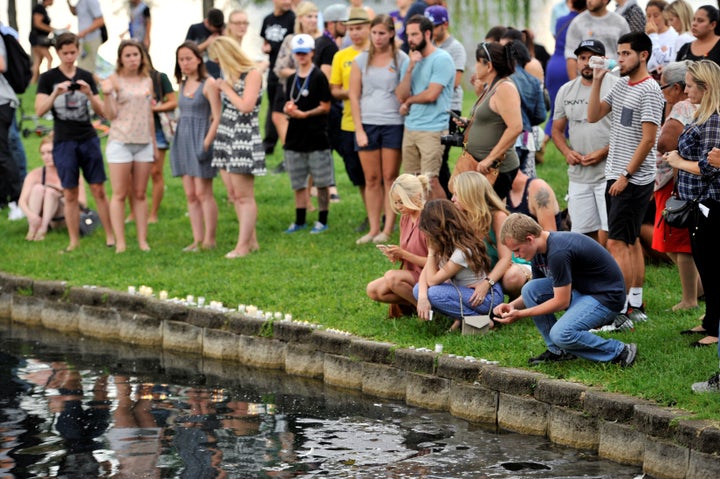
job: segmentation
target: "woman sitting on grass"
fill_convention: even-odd
[[[417,300],[417,311],[420,318],[430,320],[431,308],[455,320],[450,331],[459,329],[463,316],[479,314],[488,314],[492,306],[502,304],[504,297],[500,283],[494,283],[485,297],[479,302],[472,301],[474,285],[483,281],[490,282],[487,272],[490,268],[490,262],[484,242],[478,240],[473,226],[453,203],[445,199],[428,201],[421,215],[419,226],[421,231],[425,234],[428,244],[428,256],[418,284],[414,288],[413,293]]]
[[[389,270],[380,278],[374,280],[367,285],[367,294],[372,300],[391,304],[389,317],[393,318],[412,314],[416,305],[413,289],[419,278],[426,261],[427,247],[425,236],[419,228],[419,219],[430,190],[429,179],[423,175],[402,174],[394,181],[389,191],[390,203],[394,212],[400,215],[400,245],[377,244],[377,248],[393,263],[400,261],[400,269]]]
[[[473,286],[474,292],[470,299],[472,304],[480,304],[491,288],[496,282],[501,282],[503,291],[513,298],[519,296],[521,288],[528,280],[531,273],[528,266],[514,263],[512,253],[505,245],[497,243],[502,225],[509,214],[503,202],[497,195],[485,176],[477,172],[464,172],[453,178],[450,187],[453,192],[452,200],[465,215],[470,224],[475,228],[475,237],[484,241],[491,269],[486,278]]]
[[[57,228],[64,225],[64,212],[63,191],[53,158],[53,137],[52,133],[41,140],[39,150],[44,166],[32,170],[26,175],[19,199],[19,205],[28,220],[28,232],[25,238],[28,241],[43,241],[49,228]],[[84,182],[81,176],[79,183],[79,207],[84,208],[87,204]]]

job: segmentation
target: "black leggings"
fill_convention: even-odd
[[[720,229],[720,202],[713,200],[703,200],[702,204],[709,208],[708,218],[701,213],[696,228],[690,227],[690,237],[693,257],[706,295],[706,310],[702,325],[708,335],[717,337],[720,323],[720,295],[716,293],[720,290],[720,277],[718,273],[720,269],[720,251],[717,246],[717,233]]]

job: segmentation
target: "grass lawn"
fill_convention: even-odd
[[[387,306],[371,302],[365,294],[365,285],[392,266],[373,245],[356,245],[354,228],[363,220],[364,213],[359,194],[349,183],[341,160],[336,158],[336,173],[341,202],[331,205],[328,232],[311,236],[307,230],[290,235],[282,233],[294,219],[293,195],[287,174],[263,176],[256,181],[260,251],[242,259],[226,260],[223,255],[234,247],[237,236],[237,221],[220,180],[215,181],[215,195],[220,207],[216,250],[185,254],[180,250],[192,241],[181,180],[172,177],[166,163],[166,191],[158,224],[150,225],[148,239],[153,251],[143,252],[137,248],[134,225],[127,225],[128,251],[120,256],[105,246],[101,229],[82,241],[81,248],[69,254],[58,254],[68,243],[66,232],[51,232],[43,242],[25,242],[25,221],[9,222],[5,209],[0,216],[0,229],[4,240],[0,244],[0,271],[40,279],[63,280],[74,286],[97,285],[126,291],[128,286],[149,285],[156,291],[167,290],[171,298],[191,294],[222,302],[226,305],[253,304],[264,310],[292,313],[293,317],[398,345],[434,348],[435,343],[443,343],[445,352],[499,361],[504,366],[527,368],[527,358],[543,352],[544,344],[529,319],[478,338],[445,333],[450,320],[420,322],[415,318],[386,320]],[[717,347],[692,349],[687,346],[693,339],[679,336],[678,331],[697,325],[701,310],[673,314],[668,309],[680,300],[680,283],[675,268],[665,265],[648,265],[644,294],[650,321],[638,325],[633,332],[615,333],[620,340],[638,343],[639,353],[636,364],[626,371],[613,364],[601,364],[580,360],[533,368],[551,376],[654,400],[660,405],[679,407],[699,417],[720,420],[720,395],[694,395],[690,390],[690,383],[707,379],[718,367]],[[563,204],[567,182],[566,167],[559,152],[550,145],[544,164],[538,167],[538,174],[552,184]],[[30,167],[40,166],[37,136],[24,140]],[[282,159],[280,147],[266,162],[271,171]],[[27,92],[23,102],[30,111],[34,100],[32,91]],[[308,222],[314,222],[317,212],[308,213]]]

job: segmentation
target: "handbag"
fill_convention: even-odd
[[[177,118],[174,111],[169,111],[165,112],[158,112],[158,116],[163,134],[167,142],[170,143],[173,141],[177,127]]]
[[[714,173],[706,183],[698,195],[693,199],[682,199],[678,198],[676,188],[673,193],[666,201],[665,206],[662,212],[662,218],[669,226],[677,228],[689,228],[696,225],[700,212],[700,198],[706,193],[710,186],[718,175]]]
[[[493,308],[493,302],[494,298],[493,294],[492,287],[488,290],[491,297],[490,307],[487,314],[477,314],[465,316],[463,309],[463,299],[460,291],[453,280],[452,283],[458,293],[459,298],[460,312],[462,323],[461,335],[484,335],[488,333],[492,322],[490,315]]]

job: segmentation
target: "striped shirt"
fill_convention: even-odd
[[[705,194],[699,199],[703,200],[709,198],[720,201],[720,169],[710,165],[707,160],[707,155],[713,147],[720,147],[720,116],[716,112],[704,123],[700,125],[693,123],[686,126],[678,141],[678,153],[685,160],[698,162],[701,174],[699,175],[680,170],[678,176],[678,194],[681,199],[694,199],[698,197],[708,181],[712,179],[712,183]]]
[[[660,126],[664,105],[664,98],[657,82],[650,76],[636,83],[629,83],[629,77],[622,77],[602,100],[610,105],[612,109],[611,114],[612,124],[610,135],[610,147],[605,169],[605,176],[607,180],[615,180],[619,178],[627,167],[642,139],[642,123],[648,122]],[[629,181],[636,185],[645,185],[654,182],[656,170],[656,149],[654,144],[638,169],[634,171]]]

